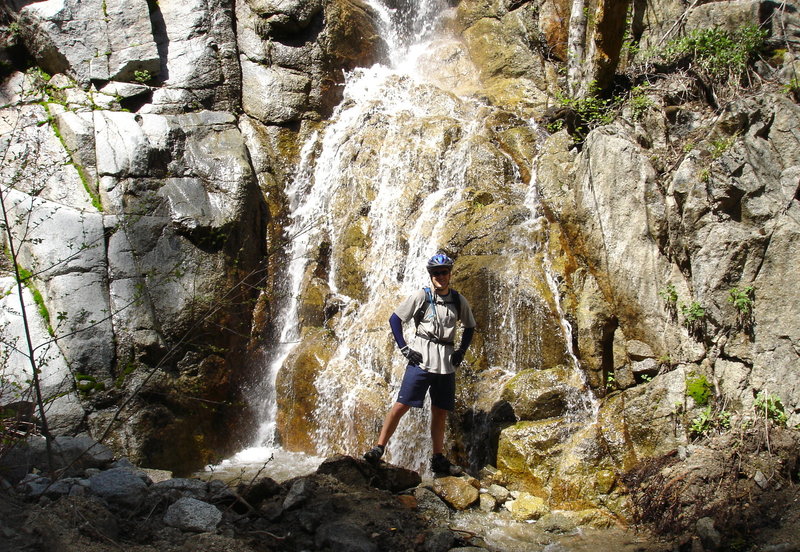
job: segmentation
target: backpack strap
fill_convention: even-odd
[[[416,326],[419,326],[429,305],[433,307],[434,303],[434,299],[432,291],[430,287],[424,287],[423,290],[425,291],[426,301],[415,313],[413,317]],[[460,320],[461,316],[461,296],[456,290],[451,288],[450,291],[452,295],[452,302],[454,303],[457,315],[457,319]]]
[[[461,318],[461,296],[456,290],[451,288],[450,290],[452,295],[453,302],[454,302],[457,314],[457,319],[460,320]]]
[[[413,317],[414,318],[415,326],[418,327],[422,320],[429,305],[433,306],[433,301],[434,301],[432,292],[429,287],[424,287],[423,289],[425,293],[426,300],[423,304],[415,313]]]

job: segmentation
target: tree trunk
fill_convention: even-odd
[[[584,97],[586,92],[584,69],[585,57],[587,10],[586,0],[573,0],[570,15],[567,45],[567,90],[570,97],[575,98]]]

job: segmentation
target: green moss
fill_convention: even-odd
[[[122,368],[114,383],[116,388],[121,389],[127,377],[135,371],[137,367],[136,363],[132,361],[128,361]]]
[[[690,374],[690,376],[686,381],[686,395],[692,398],[697,406],[704,406],[708,404],[712,394],[712,388],[705,375],[700,375]]]
[[[52,116],[46,103],[42,103],[43,106],[48,115],[47,123],[48,121],[56,136],[61,143],[64,150],[70,157],[70,164],[75,167],[85,189],[91,200],[92,205],[101,213],[103,209],[101,200],[98,194],[94,190],[90,184],[90,180],[84,168],[75,162],[71,152],[67,146],[54,117]]]
[[[32,282],[33,273],[25,268],[18,265],[17,268],[17,272],[19,276],[19,282],[26,286],[31,292],[38,311],[40,315],[45,322],[48,331],[51,336],[54,336],[54,331],[50,324],[50,315],[43,298],[40,292]]]
[[[87,374],[75,373],[76,389],[80,392],[87,394],[93,391],[100,391],[105,390],[105,384],[97,381],[95,377]]]

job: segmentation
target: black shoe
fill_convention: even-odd
[[[463,468],[457,465],[452,464],[443,454],[435,454],[431,460],[431,468],[434,473],[438,475],[460,476],[464,474]]]
[[[383,455],[384,453],[384,447],[380,445],[376,445],[371,449],[363,455],[364,459],[371,463],[378,463]]]

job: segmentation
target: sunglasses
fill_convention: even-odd
[[[439,276],[446,275],[450,274],[450,271],[446,270],[441,270],[437,271],[431,271],[430,274],[432,276],[438,277]]]

